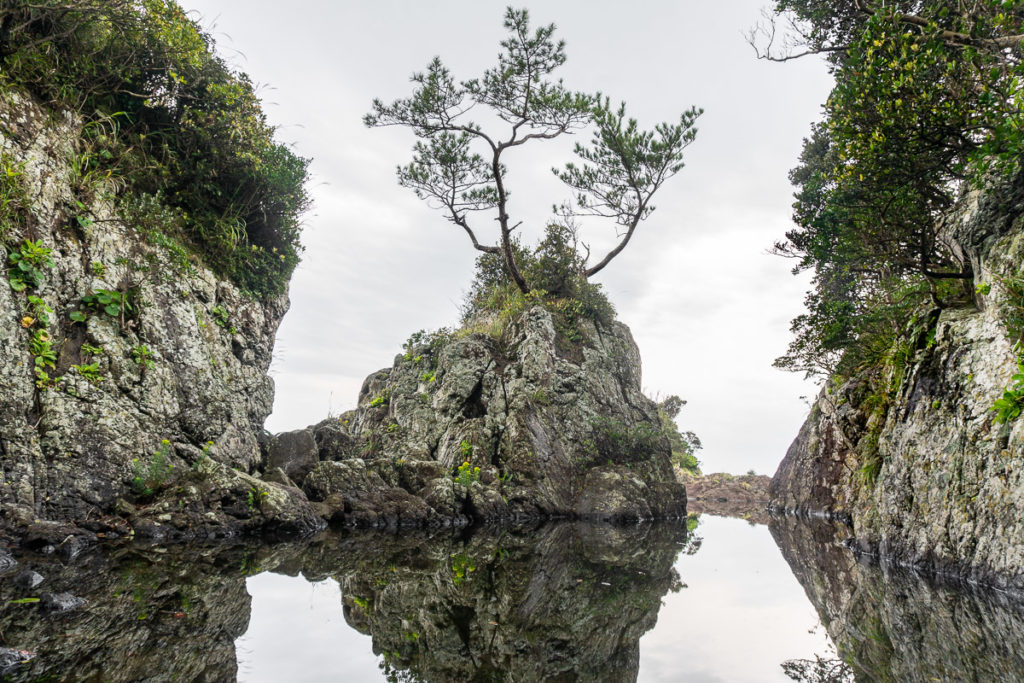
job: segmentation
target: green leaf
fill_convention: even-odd
[[[86,322],[88,316],[85,312],[76,310],[77,311],[73,311],[69,314],[69,318],[73,321],[82,323]]]
[[[104,310],[107,314],[112,316],[116,316],[120,315],[121,307],[117,304],[112,303],[105,306]]]

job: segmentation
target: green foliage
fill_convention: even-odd
[[[825,106],[825,121],[816,126],[791,177],[797,189],[794,219],[797,226],[775,250],[797,260],[796,271],[813,270],[814,288],[807,300],[808,313],[794,320],[795,342],[777,364],[788,369],[848,376],[874,364],[899,334],[903,321],[925,308],[969,301],[971,293],[956,281],[970,281],[970,267],[938,237],[939,219],[965,188],[990,181],[993,173],[1011,172],[1024,150],[1024,100],[1020,86],[1024,65],[1020,35],[1024,26],[1024,10],[1019,3],[985,0],[967,5],[952,0],[843,3],[826,0],[778,0],[776,10],[794,20],[804,49],[827,54],[837,82]]]
[[[263,500],[270,494],[265,490],[258,486],[252,486],[247,493],[247,506],[250,512],[256,512],[262,509]]]
[[[38,368],[55,368],[57,357],[56,351],[52,347],[52,342],[51,337],[48,331],[44,329],[38,329],[33,334],[30,341],[30,351],[35,359],[35,366]]]
[[[155,363],[153,360],[153,354],[146,345],[135,345],[131,351],[134,362],[142,368],[149,369],[155,367]]]
[[[390,389],[386,388],[377,396],[372,398],[369,404],[370,407],[387,406],[390,402],[391,393]]]
[[[578,143],[574,149],[580,161],[554,173],[573,191],[576,204],[564,203],[555,211],[565,219],[577,215],[610,218],[622,227],[618,244],[599,262],[588,267],[580,257],[580,273],[587,277],[599,271],[627,245],[638,223],[652,212],[651,198],[664,182],[682,168],[682,154],[697,132],[692,126],[701,112],[692,108],[681,115],[678,124],[662,123],[649,132],[640,130],[635,120],[626,118],[624,104],[614,108],[607,97],[570,91],[550,76],[566,61],[564,42],[554,40],[555,25],[543,26],[531,32],[527,10],[506,9],[504,25],[509,37],[502,42],[497,64],[477,78],[458,83],[438,57],[423,72],[412,75],[415,90],[410,97],[387,104],[377,99],[364,121],[370,127],[399,125],[410,128],[417,137],[411,163],[398,168],[398,183],[444,211],[448,219],[467,233],[475,249],[495,257],[515,287],[524,294],[533,289],[547,289],[521,267],[507,206],[507,172],[502,156],[506,149],[555,138],[589,126],[594,132],[590,148]],[[494,211],[499,233],[496,245],[481,244],[473,228],[474,214]],[[487,111],[498,126],[488,131],[465,116],[473,109]]]
[[[458,468],[454,478],[455,483],[468,487],[479,480],[480,467],[472,467],[468,460],[462,463]],[[469,442],[463,441],[464,446]],[[469,446],[470,453],[472,450],[472,446]],[[465,457],[465,448],[463,452]]]
[[[476,567],[475,560],[466,553],[459,553],[451,555],[452,562],[451,566],[452,572],[452,581],[453,585],[458,586],[462,585],[467,579],[471,578],[470,574],[476,571]]]
[[[702,446],[700,439],[691,431],[681,432],[676,424],[675,419],[686,402],[673,394],[658,404],[658,413],[661,433],[667,439],[671,449],[671,460],[682,469],[697,475],[701,475],[700,463],[695,454]]]
[[[1002,397],[995,402],[992,409],[996,412],[994,420],[998,423],[1005,423],[1016,419],[1024,410],[1024,354],[1020,353],[1020,347],[1018,344],[1018,354],[1017,366],[1018,372],[1011,377],[1011,385],[1005,389]]]
[[[46,304],[44,300],[40,297],[31,294],[26,297],[29,305],[29,315],[34,318],[35,323],[43,327],[48,327],[51,321],[50,315],[53,314],[53,309]]]
[[[12,237],[20,235],[25,225],[27,215],[28,201],[23,180],[23,165],[15,163],[7,153],[0,151],[0,242],[9,242]]]
[[[81,113],[86,122],[79,151],[71,160],[79,194],[131,188],[125,195],[149,195],[181,218],[176,232],[162,233],[163,242],[182,241],[197,251],[206,263],[253,294],[267,296],[281,292],[299,259],[299,218],[309,203],[305,188],[308,162],[274,141],[274,129],[268,125],[250,79],[232,71],[213,51],[213,40],[172,0],[84,0],[80,2],[12,0],[7,6],[0,57],[0,86],[25,90],[43,102]]]
[[[100,289],[81,297],[80,302],[90,311],[101,311],[109,316],[122,318],[131,316],[136,312],[138,290],[134,288],[129,288],[123,291]],[[82,323],[85,319],[85,311],[76,311],[69,316],[74,321]]]
[[[133,469],[132,488],[136,495],[143,498],[147,498],[153,495],[165,485],[171,474],[174,466],[170,461],[171,447],[169,440],[164,439],[157,450],[147,459],[132,458]]]
[[[613,418],[601,416],[591,421],[591,437],[584,445],[597,464],[624,464],[648,459],[660,451],[668,451],[666,439],[660,427],[644,421],[631,426]]]
[[[100,374],[98,364],[92,363],[94,364],[82,364],[69,366],[74,369],[75,369],[80,376],[93,384],[98,384],[106,379]]]
[[[54,264],[51,255],[51,250],[43,245],[42,241],[24,240],[17,250],[11,252],[8,256],[8,261],[11,267],[8,274],[9,283],[12,289],[19,292],[30,288],[39,289],[45,280],[45,270],[52,268]]]
[[[584,264],[577,252],[576,232],[571,225],[560,223],[548,225],[544,238],[534,250],[528,250],[514,242],[518,262],[529,281],[545,286],[525,293],[519,290],[506,271],[502,258],[496,254],[485,254],[478,257],[474,279],[463,303],[462,324],[475,329],[484,321],[484,327],[478,329],[499,339],[521,313],[536,305],[542,306],[552,313],[559,342],[567,346],[577,345],[585,339],[580,325],[584,320],[608,327],[614,320],[615,309],[604,294],[600,284],[588,282],[583,270]]]
[[[220,327],[227,330],[233,335],[237,332],[236,328],[231,324],[228,311],[222,305],[216,305],[210,310],[215,323]]]

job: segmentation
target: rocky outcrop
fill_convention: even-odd
[[[597,325],[589,321],[578,322],[580,339],[569,345],[558,334],[551,312],[538,305],[522,313],[500,339],[485,333],[443,332],[411,344],[392,366],[368,376],[361,389],[358,408],[287,438],[292,442],[317,443],[317,461],[304,477],[295,479],[326,518],[358,526],[406,526],[563,517],[632,522],[685,515],[685,491],[672,474],[669,443],[660,430],[656,405],[641,393],[639,353],[628,330],[623,324]],[[268,466],[280,463],[295,473],[311,451],[279,456],[272,443]]]
[[[123,520],[138,521],[153,534],[186,536],[229,535],[266,526],[307,531],[323,524],[300,493],[249,476],[262,464],[259,437],[273,401],[273,384],[267,373],[277,327],[288,306],[286,295],[258,301],[214,274],[162,229],[160,206],[143,196],[118,196],[124,187],[89,166],[90,147],[81,122],[74,114],[43,109],[30,99],[7,90],[0,95],[0,141],[6,198],[2,237],[0,304],[0,525],[22,530],[39,520],[74,521],[87,530],[110,536],[132,531]]]
[[[881,555],[893,561],[1016,590],[1024,590],[1024,418],[997,423],[993,407],[1016,370],[1014,354],[1004,321],[1006,300],[1005,278],[1018,277],[1024,254],[1024,234],[1018,218],[1024,213],[1024,191],[1019,181],[1014,186],[969,195],[946,221],[942,234],[973,266],[979,293],[977,307],[935,311],[919,332],[908,340],[907,363],[891,371],[891,391],[883,395],[858,378],[839,386],[826,385],[775,475],[769,492],[775,507],[789,511],[831,514],[852,523],[856,543],[863,552]]]
[[[677,470],[678,479],[686,486],[687,496],[687,512],[693,514],[707,514],[744,519],[757,524],[767,524],[769,518],[767,510],[769,499],[767,491],[770,481],[769,477],[755,474],[735,475],[724,473],[715,473],[703,475],[695,475],[685,470]]]

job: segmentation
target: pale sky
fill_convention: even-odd
[[[652,396],[680,395],[689,402],[677,419],[682,428],[698,433],[704,470],[772,474],[808,411],[802,396],[813,396],[817,389],[799,376],[772,368],[772,361],[787,349],[789,320],[801,311],[807,281],[790,275],[791,262],[766,253],[790,226],[792,191],[787,176],[832,84],[823,63],[813,58],[778,64],[758,61],[743,35],[758,19],[765,0],[736,0],[726,3],[661,0],[644,2],[642,11],[607,1],[551,0],[527,3],[533,26],[555,22],[569,57],[560,74],[569,89],[603,93],[626,104],[643,128],[674,120],[691,104],[704,108],[696,141],[685,153],[686,167],[658,192],[654,215],[639,227],[628,248],[598,275],[622,321],[631,327],[644,361],[644,389]],[[182,0],[182,5],[213,32],[222,55],[259,85],[269,119],[300,155],[311,157],[313,209],[305,222],[303,260],[291,281],[291,308],[279,331],[272,372],[277,387],[274,411],[266,425],[272,431],[295,430],[355,406],[359,386],[366,375],[389,366],[412,331],[455,325],[476,255],[464,233],[395,182],[394,167],[409,160],[414,137],[403,129],[365,129],[361,120],[375,96],[388,101],[410,94],[409,76],[439,55],[458,80],[472,79],[497,61],[505,4],[488,0],[401,1],[249,0]],[[541,231],[551,207],[569,197],[549,169],[569,159],[573,139],[517,149],[507,160],[513,221],[522,220],[528,242]],[[593,225],[584,236],[598,252],[614,238],[612,226]]]

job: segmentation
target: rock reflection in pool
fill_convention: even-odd
[[[353,554],[332,576],[339,582],[345,620],[357,631],[371,636],[380,672],[356,671],[350,662],[320,674],[325,678],[344,672],[346,680],[424,680],[429,681],[482,680],[635,680],[639,661],[639,638],[655,625],[662,596],[683,587],[672,564],[686,541],[686,528],[678,524],[619,527],[579,524],[549,525],[529,534],[480,532],[464,537],[421,539],[376,536],[360,555]],[[241,680],[274,680],[266,669],[286,653],[271,654],[256,641],[243,638],[239,648]],[[254,622],[261,616],[260,596],[257,592]],[[342,650],[359,646],[347,635]]]
[[[333,575],[339,583],[345,618],[354,628],[333,642],[312,625],[302,637],[310,655],[301,655],[282,642],[281,614],[263,609],[262,587],[249,580],[255,597],[251,632],[239,643],[240,677],[246,681],[280,681],[289,660],[311,665],[327,656],[333,660],[304,680],[332,680],[343,671],[345,681],[412,680],[443,681],[461,680],[568,681],[788,680],[779,664],[785,659],[832,654],[814,611],[764,526],[755,526],[736,520],[706,517],[688,535],[682,525],[648,525],[622,528],[569,524],[546,527],[532,533],[496,535],[485,530],[466,538],[367,537],[368,546],[350,555]],[[295,581],[293,601],[304,610],[313,606],[307,585]],[[366,660],[371,649],[378,656],[371,668]]]

